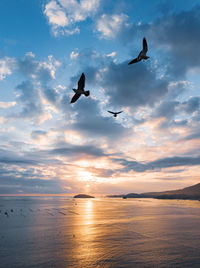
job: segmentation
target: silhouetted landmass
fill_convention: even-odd
[[[125,195],[111,195],[107,197],[111,197],[130,198],[148,198],[167,199],[177,199],[196,200],[200,200],[200,183],[199,182],[198,184],[188,187],[182,189],[169,191],[157,192],[150,192],[138,194],[134,193],[130,193]]]
[[[74,198],[94,198],[94,197],[89,195],[83,194],[77,194],[79,195],[75,195]]]

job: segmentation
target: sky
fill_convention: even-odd
[[[200,55],[199,51],[200,37],[200,1],[183,0],[118,0],[1,0],[0,5],[0,185],[0,194],[72,194],[76,193],[107,194],[136,193],[167,190],[183,188],[200,182],[200,95],[199,87]],[[77,83],[82,73],[86,75],[85,90],[90,90],[90,97],[81,96],[75,104],[69,104],[73,94],[72,88],[77,88]],[[147,38],[149,59],[129,66],[129,61],[136,57],[141,50],[143,37]],[[114,118],[108,111],[124,111],[118,117]]]

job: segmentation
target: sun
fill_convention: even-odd
[[[93,175],[89,172],[84,170],[80,170],[82,171],[78,171],[77,176],[78,176],[78,180],[83,181],[93,181],[94,179]]]

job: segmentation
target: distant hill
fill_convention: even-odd
[[[200,183],[197,184],[189,187],[188,187],[181,189],[169,191],[160,192],[156,192],[142,193],[149,196],[165,196],[170,197],[174,196],[176,197],[180,196],[185,197],[183,196],[198,199],[200,199]]]
[[[134,193],[130,193],[126,195],[118,195],[108,196],[110,197],[114,197],[133,198],[149,198],[168,199],[183,199],[196,200],[200,200],[200,183],[197,184],[189,187],[188,187],[181,189],[169,191],[157,192],[150,192],[139,194]]]
[[[94,197],[89,195],[83,194],[77,194],[79,195],[75,195],[74,198],[94,198]]]

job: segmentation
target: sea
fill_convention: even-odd
[[[200,268],[200,201],[172,200],[142,199],[103,198],[85,199],[77,199],[65,197],[0,197],[0,267],[6,268],[47,267],[69,268],[74,267],[80,268],[113,267],[147,268],[156,267],[173,267],[188,268],[193,267]]]

